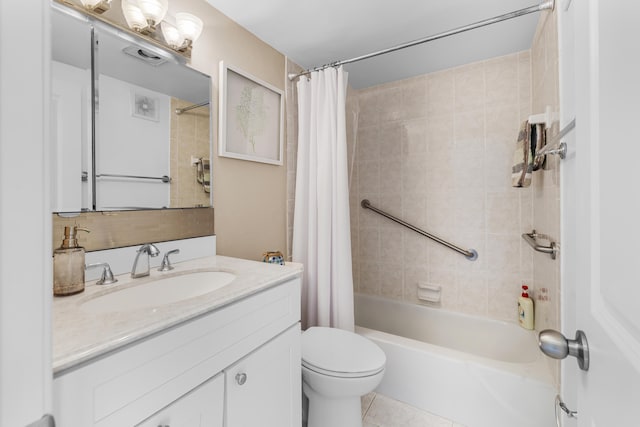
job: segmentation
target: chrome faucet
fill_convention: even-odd
[[[164,271],[169,271],[175,268],[171,265],[171,263],[169,257],[169,256],[173,254],[177,254],[181,251],[179,249],[175,249],[167,252],[164,256],[161,264],[158,270],[159,271],[163,272]]]
[[[150,273],[150,269],[149,256],[153,257],[158,256],[160,252],[158,248],[152,243],[147,243],[149,244],[145,244],[138,249],[133,265],[131,273],[131,278],[138,278],[148,276]],[[137,273],[138,262],[140,257],[143,253],[147,255],[146,260],[146,268],[142,273]]]
[[[101,276],[96,282],[96,285],[106,285],[115,283],[118,281],[114,277],[109,264],[105,262],[101,263],[86,264],[85,268],[87,270],[93,268],[103,268]]]

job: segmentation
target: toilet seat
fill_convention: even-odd
[[[357,334],[335,328],[317,327],[311,327],[302,334],[302,366],[320,374],[336,377],[349,378],[365,377],[378,374],[383,370],[386,362],[386,356],[380,348],[369,340]]]

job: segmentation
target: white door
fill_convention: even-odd
[[[565,426],[594,427],[640,426],[640,310],[637,303],[640,299],[640,262],[638,246],[640,242],[640,192],[635,175],[640,157],[640,136],[636,128],[640,120],[640,58],[638,54],[640,2],[624,0],[565,0],[559,2],[561,62],[561,92],[564,97],[563,108],[575,112],[577,128],[568,138],[569,155],[563,166],[563,257],[563,333],[572,339],[577,328],[586,332],[590,353],[590,366],[587,372],[579,370],[574,358],[563,360],[563,394],[568,407],[579,412],[577,422],[563,416]],[[570,3],[569,11],[563,8]]]
[[[36,421],[52,409],[51,388],[52,381],[50,332],[51,284],[51,224],[49,180],[48,127],[49,105],[49,52],[47,43],[49,26],[49,0],[1,0],[0,5],[0,427],[21,427]]]

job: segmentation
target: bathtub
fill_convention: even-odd
[[[556,393],[547,363],[539,349],[535,333],[521,328],[515,323],[502,322],[371,296],[355,294],[356,332],[370,339],[380,346],[387,355],[387,363],[384,377],[376,392],[470,427],[555,427],[554,404]]]

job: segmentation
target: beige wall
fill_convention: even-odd
[[[442,287],[442,308],[512,322],[516,321],[516,302],[522,282],[531,283],[533,278],[533,253],[521,238],[521,233],[531,230],[533,217],[532,188],[511,188],[510,173],[519,124],[531,114],[530,52],[526,51],[359,91],[355,94],[359,105],[354,181],[351,194],[352,236],[354,252],[354,280],[356,291],[417,303],[417,285],[422,282]],[[460,246],[477,250],[479,258],[474,262],[409,230],[360,207],[360,200],[367,198],[373,205]]]
[[[205,28],[201,37],[194,46],[191,63],[194,68],[212,76],[214,109],[214,152],[212,164],[213,194],[218,254],[258,260],[263,252],[270,250],[286,251],[286,167],[218,157],[218,111],[219,61],[223,60],[283,90],[285,81],[285,57],[280,53],[201,0],[173,0],[170,5],[175,9],[179,7],[196,14],[205,22]]]
[[[557,12],[541,14],[531,51],[532,61],[532,104],[535,113],[544,112],[548,106],[552,112],[559,112],[559,88]],[[549,329],[560,330],[560,266],[562,254],[561,249],[559,255],[554,261],[548,255],[535,252],[533,260],[533,291],[535,306],[536,330]],[[534,192],[534,225],[537,232],[547,234],[561,246],[560,237],[560,179],[559,169],[561,160],[556,156],[548,156],[543,170],[534,173],[532,184]],[[559,362],[549,358],[557,384],[559,381]],[[558,133],[558,125],[556,121],[548,132],[547,137],[551,138]]]

